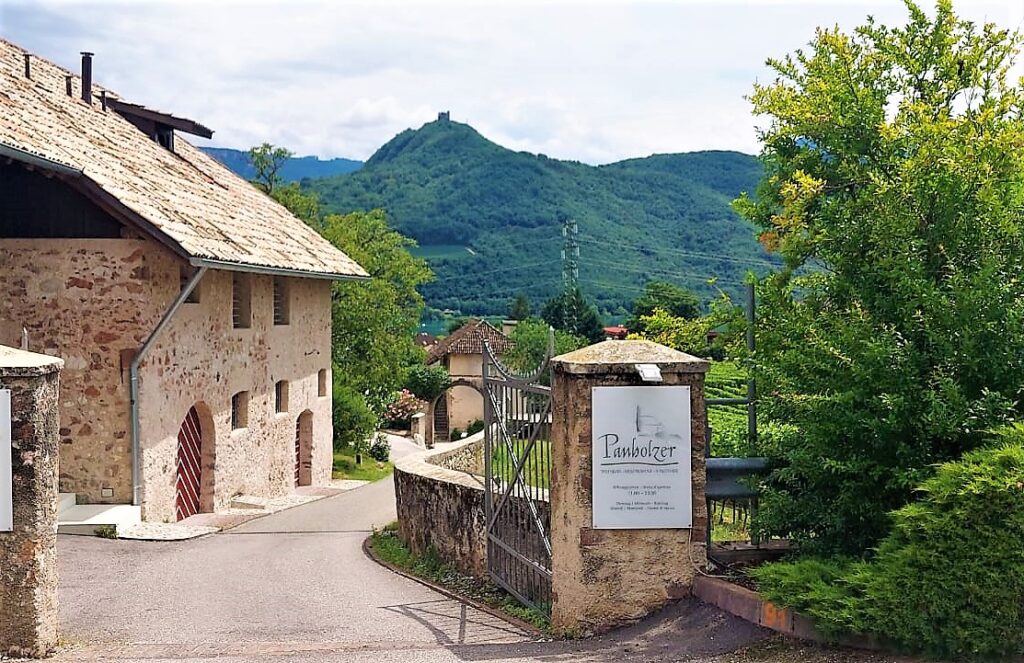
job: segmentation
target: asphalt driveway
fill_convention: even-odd
[[[59,536],[61,622],[66,647],[58,661],[423,661],[604,661],[707,660],[766,636],[754,626],[695,602],[683,602],[642,624],[599,639],[571,643],[546,642],[507,623],[394,574],[365,557],[360,546],[372,529],[395,519],[393,482],[384,480],[355,490],[253,521],[228,532],[185,542],[142,542]],[[396,456],[411,450],[396,443]]]

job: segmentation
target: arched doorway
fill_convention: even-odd
[[[207,408],[200,402],[189,409],[179,429],[177,440],[175,492],[175,505],[176,519],[180,521],[198,513],[214,511],[214,453],[213,426]]]
[[[450,439],[451,429],[456,428],[463,430],[471,423],[478,419],[482,421],[484,417],[483,390],[478,380],[464,379],[456,379],[451,382],[446,389],[431,402],[429,412],[431,425],[427,432],[426,439],[427,447],[432,446],[435,441]]]
[[[312,462],[313,414],[309,409],[300,414],[296,421],[295,441],[294,445],[295,465],[294,481],[296,487],[312,485]]]

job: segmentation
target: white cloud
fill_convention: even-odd
[[[764,60],[806,44],[817,25],[856,26],[869,13],[888,23],[901,22],[906,12],[897,0],[858,3],[833,0],[723,2],[526,2],[497,1],[442,5],[424,0],[348,3],[316,2],[205,2],[164,0],[128,3],[0,0],[0,35],[73,69],[81,50],[96,51],[95,78],[134,101],[196,119],[216,129],[214,144],[243,148],[268,140],[302,154],[364,158],[399,131],[430,120],[443,109],[505,146],[594,163],[660,152],[706,149],[757,150],[753,118],[744,97],[757,77],[765,78]],[[956,8],[968,17],[1020,28],[1024,6],[1019,0],[959,1]]]

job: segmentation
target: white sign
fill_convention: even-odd
[[[637,529],[690,528],[692,524],[691,434],[690,386],[638,386],[634,387],[593,387],[592,395],[592,481],[593,527],[599,529]]]
[[[12,465],[11,392],[7,390],[0,390],[0,532],[8,532],[13,530],[13,472]]]

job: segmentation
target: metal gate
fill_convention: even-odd
[[[178,436],[176,479],[176,519],[181,520],[200,512],[201,504],[202,474],[201,457],[202,441],[201,426],[198,411],[192,406],[182,423]]]
[[[549,488],[551,473],[551,391],[548,385],[549,362],[553,352],[553,333],[549,338],[548,351],[539,368],[531,375],[517,375],[502,365],[485,342],[482,377],[484,396],[485,430],[485,507],[489,574],[493,581],[524,603],[546,615],[551,615],[551,557]]]

